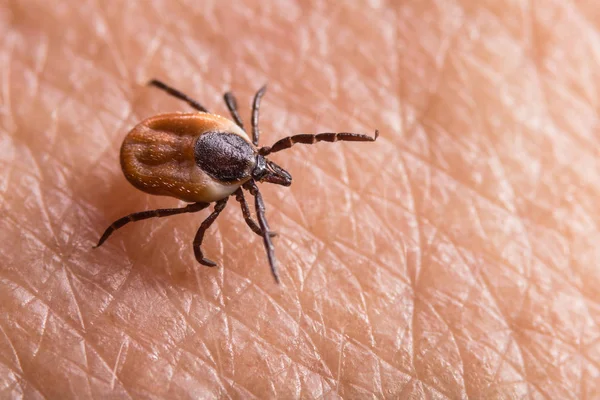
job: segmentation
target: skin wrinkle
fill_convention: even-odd
[[[68,361],[75,365],[79,368],[81,368],[81,366],[72,360],[66,360]],[[104,361],[100,356],[100,352],[95,351],[95,354],[99,356],[100,359]],[[84,352],[86,352],[86,346],[90,344],[87,344],[83,346]],[[34,355],[34,359],[39,352],[40,351],[36,351]],[[35,299],[39,301],[41,301],[44,305],[45,303],[38,298]],[[102,379],[98,376],[94,376],[94,378],[98,379]],[[41,348],[41,343],[43,339],[41,336],[40,341],[40,346]],[[46,306],[47,310],[51,310],[47,305]],[[108,367],[108,365],[105,361],[105,366]],[[54,316],[58,315],[55,313],[53,313]],[[60,317],[57,318],[61,319]],[[45,323],[44,326],[45,328]]]
[[[328,378],[327,377],[322,375],[322,372],[317,371],[315,370],[311,370],[308,365],[304,365],[301,361],[295,361],[295,364],[308,369],[309,370],[319,375],[324,379]],[[264,344],[275,349],[276,351],[280,352],[280,355],[284,356],[285,353],[279,348],[278,347],[268,343],[263,337],[259,336],[257,337],[262,340]],[[247,328],[251,328],[250,327],[244,324],[238,319],[236,319],[236,322],[240,323],[242,325]],[[287,357],[290,361],[294,361],[292,357],[287,356]]]
[[[241,295],[242,294],[244,293],[240,293],[240,297]]]
[[[80,365],[71,360],[67,360],[69,359],[65,360],[69,362],[72,364],[83,372],[88,372],[90,371],[85,371]],[[102,379],[100,376],[92,375],[95,379],[102,380]],[[98,355],[100,359],[104,361],[102,358],[103,357],[100,357],[98,352],[95,352],[96,355]],[[106,364],[104,365],[108,367],[108,364],[104,363]],[[85,345],[84,347],[84,351],[86,351],[85,349]],[[39,299],[38,300],[39,302]],[[41,341],[40,342],[41,344]],[[37,352],[36,353],[37,355]]]
[[[0,19],[0,30],[18,47],[0,49],[4,96],[0,153],[13,146],[9,168],[3,170],[0,203],[6,214],[0,256],[0,274],[37,294],[60,319],[48,327],[12,306],[18,298],[2,300],[7,342],[0,338],[0,348],[13,352],[29,366],[18,376],[43,397],[73,397],[78,390],[92,398],[125,393],[131,397],[190,397],[202,388],[224,397],[309,397],[336,393],[340,396],[533,397],[597,397],[599,329],[593,247],[598,238],[598,220],[592,212],[598,190],[595,133],[594,57],[582,58],[586,49],[594,54],[597,25],[588,5],[549,3],[542,8],[520,2],[502,6],[468,1],[385,3],[372,10],[365,5],[294,4],[292,15],[285,15],[287,3],[228,10],[212,6],[208,14],[198,4],[128,3],[127,12],[137,16],[127,25],[112,1],[89,2],[85,10],[36,2],[30,11],[15,4],[8,20]],[[247,100],[264,80],[270,84],[262,118],[265,145],[290,132],[379,127],[383,139],[369,148],[323,144],[287,152],[279,161],[295,175],[292,188],[263,188],[270,224],[285,235],[275,242],[285,284],[273,288],[257,240],[240,221],[239,209],[225,213],[207,235],[206,251],[220,264],[219,270],[199,268],[190,254],[190,234],[207,213],[192,218],[143,222],[124,229],[108,247],[91,253],[88,246],[108,222],[126,212],[174,205],[173,200],[146,198],[124,183],[115,156],[125,130],[139,119],[160,111],[186,110],[185,106],[141,86],[149,77],[161,77],[222,114],[221,91],[232,87],[247,122]],[[14,326],[36,326],[44,341],[34,360]],[[99,350],[108,368],[87,371],[97,379],[85,379],[68,360],[84,360],[90,369]],[[115,382],[113,372],[125,331],[132,343]],[[78,348],[57,336],[60,331],[81,333]],[[209,363],[202,346],[190,356],[173,346],[195,349],[196,342],[212,350]],[[38,128],[52,112],[54,128]],[[395,83],[397,100],[384,100]],[[94,30],[98,11],[105,29]],[[101,96],[108,88],[133,88]],[[342,353],[339,338],[340,333],[349,339]],[[165,29],[159,47],[155,42],[159,28]],[[42,368],[50,360],[59,367],[52,371]],[[131,103],[127,117],[116,111]],[[59,41],[65,26],[71,39]],[[290,323],[294,330],[276,329]],[[41,21],[32,10],[47,16]]]

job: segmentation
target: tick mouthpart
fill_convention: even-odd
[[[277,177],[277,182],[271,181],[271,183],[276,183],[288,187],[292,184],[292,176],[285,170],[273,162],[268,160],[267,161],[267,165],[271,172],[273,177]]]

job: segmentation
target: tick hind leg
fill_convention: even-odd
[[[148,85],[156,87],[164,91],[170,95],[174,97],[184,101],[187,103],[193,108],[199,111],[208,113],[207,109],[198,102],[189,97],[183,93],[158,80],[152,79],[148,84]]]
[[[200,264],[212,267],[216,266],[216,263],[204,257],[201,248],[202,243],[205,232],[209,228],[226,206],[228,199],[228,197],[217,202],[213,211],[202,223],[197,232],[193,242],[193,247],[195,256],[197,260]]]
[[[130,222],[133,222],[151,218],[157,218],[186,213],[193,213],[201,210],[209,206],[209,203],[202,203],[200,202],[187,205],[187,207],[166,209],[159,209],[133,213],[117,220],[110,225],[105,231],[101,237],[98,243],[94,248],[101,246],[113,232],[119,229]]]
[[[237,201],[239,202],[243,215],[245,221],[248,226],[253,232],[262,237],[263,234],[262,231],[256,222],[252,219],[249,207],[244,195],[242,188],[238,188],[234,193]],[[277,237],[277,232],[269,232],[270,237]]]

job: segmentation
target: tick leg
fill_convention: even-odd
[[[215,207],[213,211],[202,223],[197,232],[193,242],[194,253],[196,258],[199,263],[208,266],[212,267],[216,266],[216,263],[204,257],[201,250],[201,246],[205,232],[211,225],[216,219],[226,206],[229,197],[223,199],[216,202]]]
[[[241,129],[245,131],[242,120],[238,112],[237,106],[237,102],[235,97],[231,92],[227,92],[224,96],[224,100],[232,116],[236,123]]]
[[[264,156],[276,152],[290,148],[296,143],[311,144],[322,141],[330,142],[345,141],[363,141],[373,142],[378,138],[379,134],[377,129],[374,136],[370,136],[362,134],[342,132],[334,133],[302,134],[291,136],[281,139],[271,146],[265,146],[259,149],[259,153]]]
[[[262,232],[260,228],[252,218],[248,204],[246,201],[242,188],[238,188],[235,193],[236,199],[240,204],[241,208],[245,221],[252,231],[258,235],[262,237]],[[269,236],[273,237],[277,236],[277,232],[269,232]]]
[[[255,95],[253,102],[251,122],[252,126],[253,144],[258,147],[260,133],[259,128],[259,111],[261,98],[265,94],[266,90],[266,85],[265,85],[259,89]]]
[[[280,283],[277,268],[277,263],[274,252],[274,247],[272,243],[268,224],[265,215],[265,206],[260,192],[256,184],[252,179],[243,185],[255,198],[255,206],[260,228],[261,228],[263,240],[272,274],[277,284]]]
[[[133,213],[117,220],[110,225],[105,231],[97,244],[94,248],[101,246],[108,238],[112,233],[130,222],[132,222],[157,217],[159,218],[184,213],[191,213],[199,211],[209,206],[209,203],[203,203],[199,202],[198,203],[194,203],[181,208],[159,209]]]
[[[177,90],[158,80],[151,80],[148,85],[156,87],[164,91],[170,95],[186,102],[193,108],[199,111],[208,113],[207,109],[198,102],[189,97],[183,93]]]

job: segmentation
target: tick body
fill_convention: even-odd
[[[256,182],[265,182],[288,186],[292,184],[291,174],[266,158],[269,154],[289,148],[296,143],[312,144],[321,141],[376,141],[378,132],[373,136],[345,132],[335,133],[303,134],[286,137],[271,146],[258,147],[259,137],[258,121],[260,101],[267,88],[262,88],[255,94],[252,110],[252,141],[246,132],[237,109],[237,103],[232,93],[225,93],[224,99],[234,121],[209,113],[200,103],[159,81],[153,80],[150,84],[187,103],[198,111],[193,113],[176,113],[162,114],[146,119],[133,128],[123,141],[120,154],[121,165],[124,175],[133,186],[147,193],[174,197],[190,203],[186,207],[138,212],[119,219],[106,229],[96,247],[101,246],[113,232],[130,222],[146,219],[200,211],[215,202],[214,211],[201,223],[193,242],[195,257],[199,263],[209,266],[216,266],[214,262],[204,257],[201,246],[204,234],[225,207],[230,196],[234,196],[239,203],[246,223],[253,232],[262,237],[273,276],[279,282],[276,262],[271,238],[276,235],[270,231],[265,215],[265,206]],[[254,222],[244,195],[244,189],[253,196],[258,223]]]
[[[244,131],[231,121],[220,116],[206,113],[173,113],[155,116],[141,122],[126,137],[121,148],[121,164],[123,172],[130,183],[137,188],[151,194],[172,196],[188,202],[215,202],[231,195],[244,183],[248,181],[255,166],[257,151]]]

